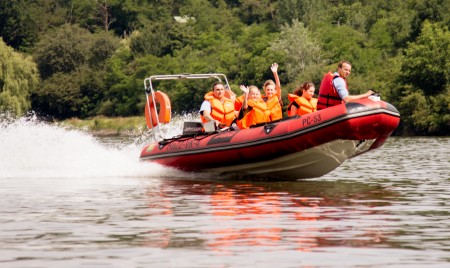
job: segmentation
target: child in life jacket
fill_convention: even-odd
[[[313,98],[315,92],[315,88],[312,82],[306,81],[308,82],[303,83],[301,87],[296,88],[292,94],[288,94],[288,96],[290,103],[287,109],[289,117],[299,115],[299,116],[317,111],[317,98]]]
[[[268,108],[271,112],[270,119],[272,121],[278,120],[282,118],[282,105],[283,107],[281,96],[281,88],[277,70],[278,70],[278,64],[274,62],[270,68],[274,76],[275,82],[269,79],[264,83],[263,87],[265,96],[261,97],[267,104]]]
[[[244,93],[244,96],[242,105],[237,122],[238,127],[241,129],[247,128],[261,123],[270,122],[270,118],[271,112],[268,108],[267,104],[261,97],[259,89],[255,85],[247,86],[241,85],[240,88]]]
[[[280,81],[277,70],[278,70],[278,63],[273,63],[270,68],[274,76],[275,82],[270,79],[265,81],[263,86],[264,92],[264,96],[261,97],[267,104],[268,108],[271,112],[270,119],[272,121],[278,120],[282,118],[282,107],[283,105],[281,97],[281,90]],[[235,110],[239,112],[242,106],[244,98],[244,94],[235,99],[234,106],[235,104]]]

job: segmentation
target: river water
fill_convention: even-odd
[[[291,182],[237,181],[206,180],[199,175],[164,168],[155,164],[138,162],[138,158],[143,138],[112,139],[96,138],[88,134],[51,125],[24,120],[18,120],[0,125],[0,267],[7,267],[450,267],[450,138],[428,138],[424,137],[404,138],[393,137],[381,148],[348,161],[331,173],[323,177],[304,181]]]

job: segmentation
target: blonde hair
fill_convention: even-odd
[[[274,85],[275,86],[276,85],[274,81],[270,79],[268,81],[267,79],[263,85],[263,89],[265,90],[268,85]]]
[[[259,92],[259,88],[258,87],[254,85],[250,85],[249,88],[249,94],[252,90],[256,90],[255,89]]]

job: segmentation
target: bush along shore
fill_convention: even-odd
[[[107,117],[99,116],[96,117],[84,119],[73,118],[61,121],[56,122],[56,124],[61,126],[79,130],[86,131],[96,136],[137,136],[142,134],[147,129],[144,117]]]

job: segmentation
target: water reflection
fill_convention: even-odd
[[[160,186],[159,190],[151,189],[147,195],[150,221],[157,220],[165,216],[173,218],[171,226],[151,232],[152,238],[146,241],[146,246],[157,247],[189,247],[207,249],[223,253],[231,253],[238,249],[249,250],[255,247],[265,247],[274,250],[286,249],[307,252],[316,248],[333,246],[372,247],[380,246],[386,243],[389,233],[383,229],[379,222],[389,220],[389,215],[385,208],[392,204],[388,201],[399,194],[381,186],[355,182],[324,182],[312,181],[271,183],[265,182],[212,182],[177,180],[165,180]]]
[[[156,165],[138,163],[137,156],[141,146],[124,146],[121,140],[104,139],[101,146],[89,135],[43,125],[18,122],[0,131],[3,143],[0,147],[0,264],[5,267],[256,267],[447,267],[449,262],[450,230],[450,175],[448,165],[450,158],[450,138],[391,138],[383,147],[347,161],[331,173],[314,180],[295,182],[270,183],[261,181],[201,181],[199,174],[181,174]]]

